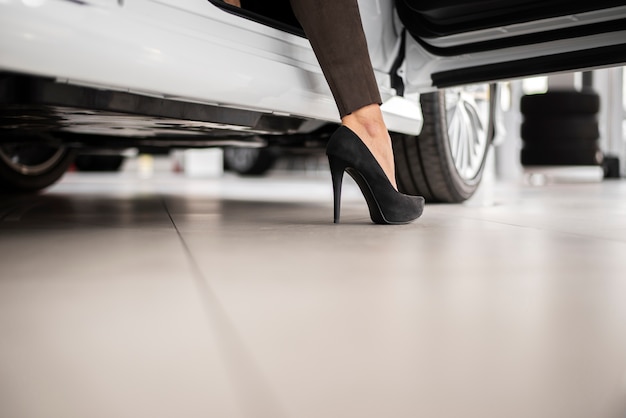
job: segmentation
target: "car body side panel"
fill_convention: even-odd
[[[101,2],[81,4],[64,0],[42,0],[28,2],[8,0],[0,5],[0,70],[51,77],[74,84],[92,86],[194,102],[285,114],[293,114],[301,117],[337,122],[338,114],[327,85],[307,40],[226,12],[205,0],[178,0],[174,2],[139,0],[125,0],[122,5]],[[394,115],[392,110],[387,110],[390,121],[398,131],[418,133],[421,128],[421,115],[408,116],[407,111]],[[376,74],[385,100],[393,97],[395,93],[389,87],[388,74],[378,70]]]
[[[64,82],[197,103],[251,110],[332,122],[338,122],[337,109],[308,41],[303,37],[276,29],[223,10],[207,0],[96,0],[3,0],[0,4],[0,70],[50,77]],[[416,134],[421,131],[422,119],[416,95],[439,87],[432,82],[440,74],[455,74],[454,82],[462,84],[464,71],[470,74],[477,68],[505,68],[494,64],[503,64],[625,43],[626,29],[565,40],[538,42],[530,45],[449,56],[435,55],[414,39],[406,35],[405,61],[400,70],[404,84],[405,97],[398,97],[391,85],[390,70],[400,51],[402,28],[395,14],[393,0],[359,0],[372,60],[384,103],[383,110],[390,129],[401,133]],[[506,78],[506,74],[493,73],[479,79],[487,82]],[[552,30],[553,21],[537,23],[536,32]],[[582,62],[562,70],[584,69],[594,64]],[[542,68],[536,67],[533,74],[543,72]]]
[[[402,69],[404,75],[407,92],[422,92],[439,87],[444,87],[433,82],[433,76],[442,73],[454,71],[461,76],[456,79],[456,85],[480,81],[497,81],[534,75],[546,74],[560,71],[564,72],[591,69],[601,66],[612,66],[626,63],[626,55],[614,56],[610,62],[598,60],[599,64],[594,64],[591,60],[579,59],[562,66],[548,58],[587,49],[592,55],[594,50],[609,46],[622,46],[626,38],[626,30],[622,31],[596,35],[580,38],[538,43],[531,47],[523,46],[470,54],[459,57],[446,57],[436,56],[428,52],[416,41],[410,37],[407,41],[407,58],[405,62],[406,67]],[[470,76],[474,69],[483,67],[502,68],[508,63],[513,63],[519,67],[514,71],[485,73],[478,81]],[[523,68],[524,60],[532,59],[541,60],[543,56],[547,65]],[[462,77],[463,70],[468,76],[467,80]]]
[[[51,0],[33,8],[16,1],[2,6],[1,23],[3,34],[0,48],[3,69],[51,76],[81,84],[93,84],[115,89],[128,90],[167,97],[180,97],[201,102],[249,107],[315,115],[332,119],[334,105],[328,94],[328,89],[309,52],[306,40],[277,33],[244,33],[262,26],[249,21],[247,25],[234,26],[225,19],[213,19],[151,2],[139,0],[126,1],[124,7],[112,8],[80,5],[58,0]],[[297,102],[287,98],[308,95],[307,111]],[[227,14],[216,8],[216,15]]]

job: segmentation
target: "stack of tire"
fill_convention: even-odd
[[[523,117],[521,132],[523,143],[521,154],[521,162],[523,166],[601,166],[603,157],[598,144],[599,132],[597,116],[600,108],[600,102],[598,94],[590,90],[579,91],[573,90],[563,90],[523,96],[521,100],[521,110]]]

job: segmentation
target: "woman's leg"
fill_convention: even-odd
[[[380,110],[381,99],[371,63],[359,10],[357,0],[291,0],[291,5],[311,44],[332,92],[343,124],[355,132],[370,150],[377,160],[394,187],[396,187],[395,174],[391,141]]]

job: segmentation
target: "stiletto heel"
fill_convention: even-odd
[[[333,188],[334,217],[334,223],[338,223],[340,218],[341,195],[343,175],[346,168],[348,164],[344,161],[338,158],[332,156],[328,156],[331,175]]]
[[[331,137],[328,142],[326,152],[328,157],[333,186],[334,206],[334,222],[339,223],[341,191],[343,175],[345,171],[353,178],[360,188],[366,200],[372,221],[379,224],[404,224],[415,220],[422,214],[424,205],[424,198],[420,196],[413,196],[402,194],[395,189],[378,163],[367,147],[355,133],[345,126],[341,126]]]

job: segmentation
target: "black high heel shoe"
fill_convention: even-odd
[[[360,188],[366,200],[372,222],[379,224],[405,224],[417,219],[423,212],[424,198],[420,196],[413,196],[402,194],[395,189],[378,163],[367,147],[355,133],[345,126],[341,126],[333,133],[328,142],[326,151],[329,161],[334,193],[334,222],[338,224],[340,216],[340,204],[343,175],[345,171],[353,178]]]

